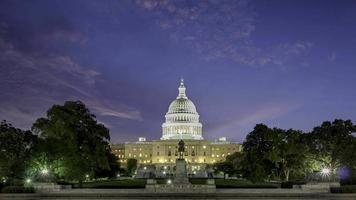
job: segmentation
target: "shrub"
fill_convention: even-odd
[[[102,181],[86,182],[82,183],[82,185],[81,186],[77,184],[74,185],[74,188],[145,188],[146,182],[146,180],[142,179],[129,179],[125,180],[118,180]]]
[[[331,187],[330,190],[331,193],[356,193],[356,185],[344,185],[340,187]]]
[[[34,193],[34,188],[32,187],[15,186],[14,186],[6,186],[2,188],[1,192],[4,193]]]
[[[330,187],[330,192],[333,193],[342,193],[341,188],[342,187]]]
[[[307,183],[303,181],[285,181],[287,182],[282,182],[281,184],[281,188],[293,188],[293,185],[301,185]]]
[[[252,183],[248,181],[244,180],[235,180],[221,179],[217,179],[215,180],[216,184],[216,188],[278,188],[280,184],[272,183],[263,182],[259,183]]]
[[[356,175],[354,175],[350,177],[349,178],[340,180],[340,184],[343,185],[356,185]]]

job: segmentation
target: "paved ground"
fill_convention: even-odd
[[[37,194],[0,194],[0,200],[37,200],[41,199],[48,200],[58,199],[59,200],[70,199],[74,200],[93,199],[166,199],[264,199],[268,200],[275,199],[303,199],[344,200],[356,200],[356,194],[332,194],[324,192],[310,191],[304,191],[296,189],[219,189],[214,193],[205,193],[201,194],[197,193],[151,193],[147,192],[142,189],[76,189],[72,190],[65,190],[60,192],[56,192]]]

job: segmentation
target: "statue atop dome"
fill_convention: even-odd
[[[180,85],[178,89],[179,91],[179,95],[178,93],[177,99],[184,98],[182,99],[187,99],[187,97],[185,91],[186,89],[184,85],[184,80],[185,79],[181,78],[180,83]]]

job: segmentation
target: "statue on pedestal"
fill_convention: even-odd
[[[178,152],[179,156],[178,159],[183,159],[183,157],[185,149],[185,144],[183,140],[180,140],[178,144]]]

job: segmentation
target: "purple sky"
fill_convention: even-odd
[[[203,136],[210,140],[225,135],[229,140],[241,142],[257,122],[284,128],[293,128],[308,131],[323,121],[338,118],[356,120],[356,1],[299,0],[291,1],[282,0],[254,1],[213,0],[207,1],[101,0],[94,1],[84,0],[75,1],[69,0],[31,0],[27,1],[1,0],[0,8],[0,120],[4,119],[21,128],[30,128],[35,119],[44,116],[47,109],[54,104],[62,104],[67,100],[82,100],[99,119],[110,129],[113,142],[133,141],[140,136],[145,136],[149,139],[159,139],[163,120],[169,104],[176,96],[180,77],[184,77],[188,95],[196,105],[203,124]]]

